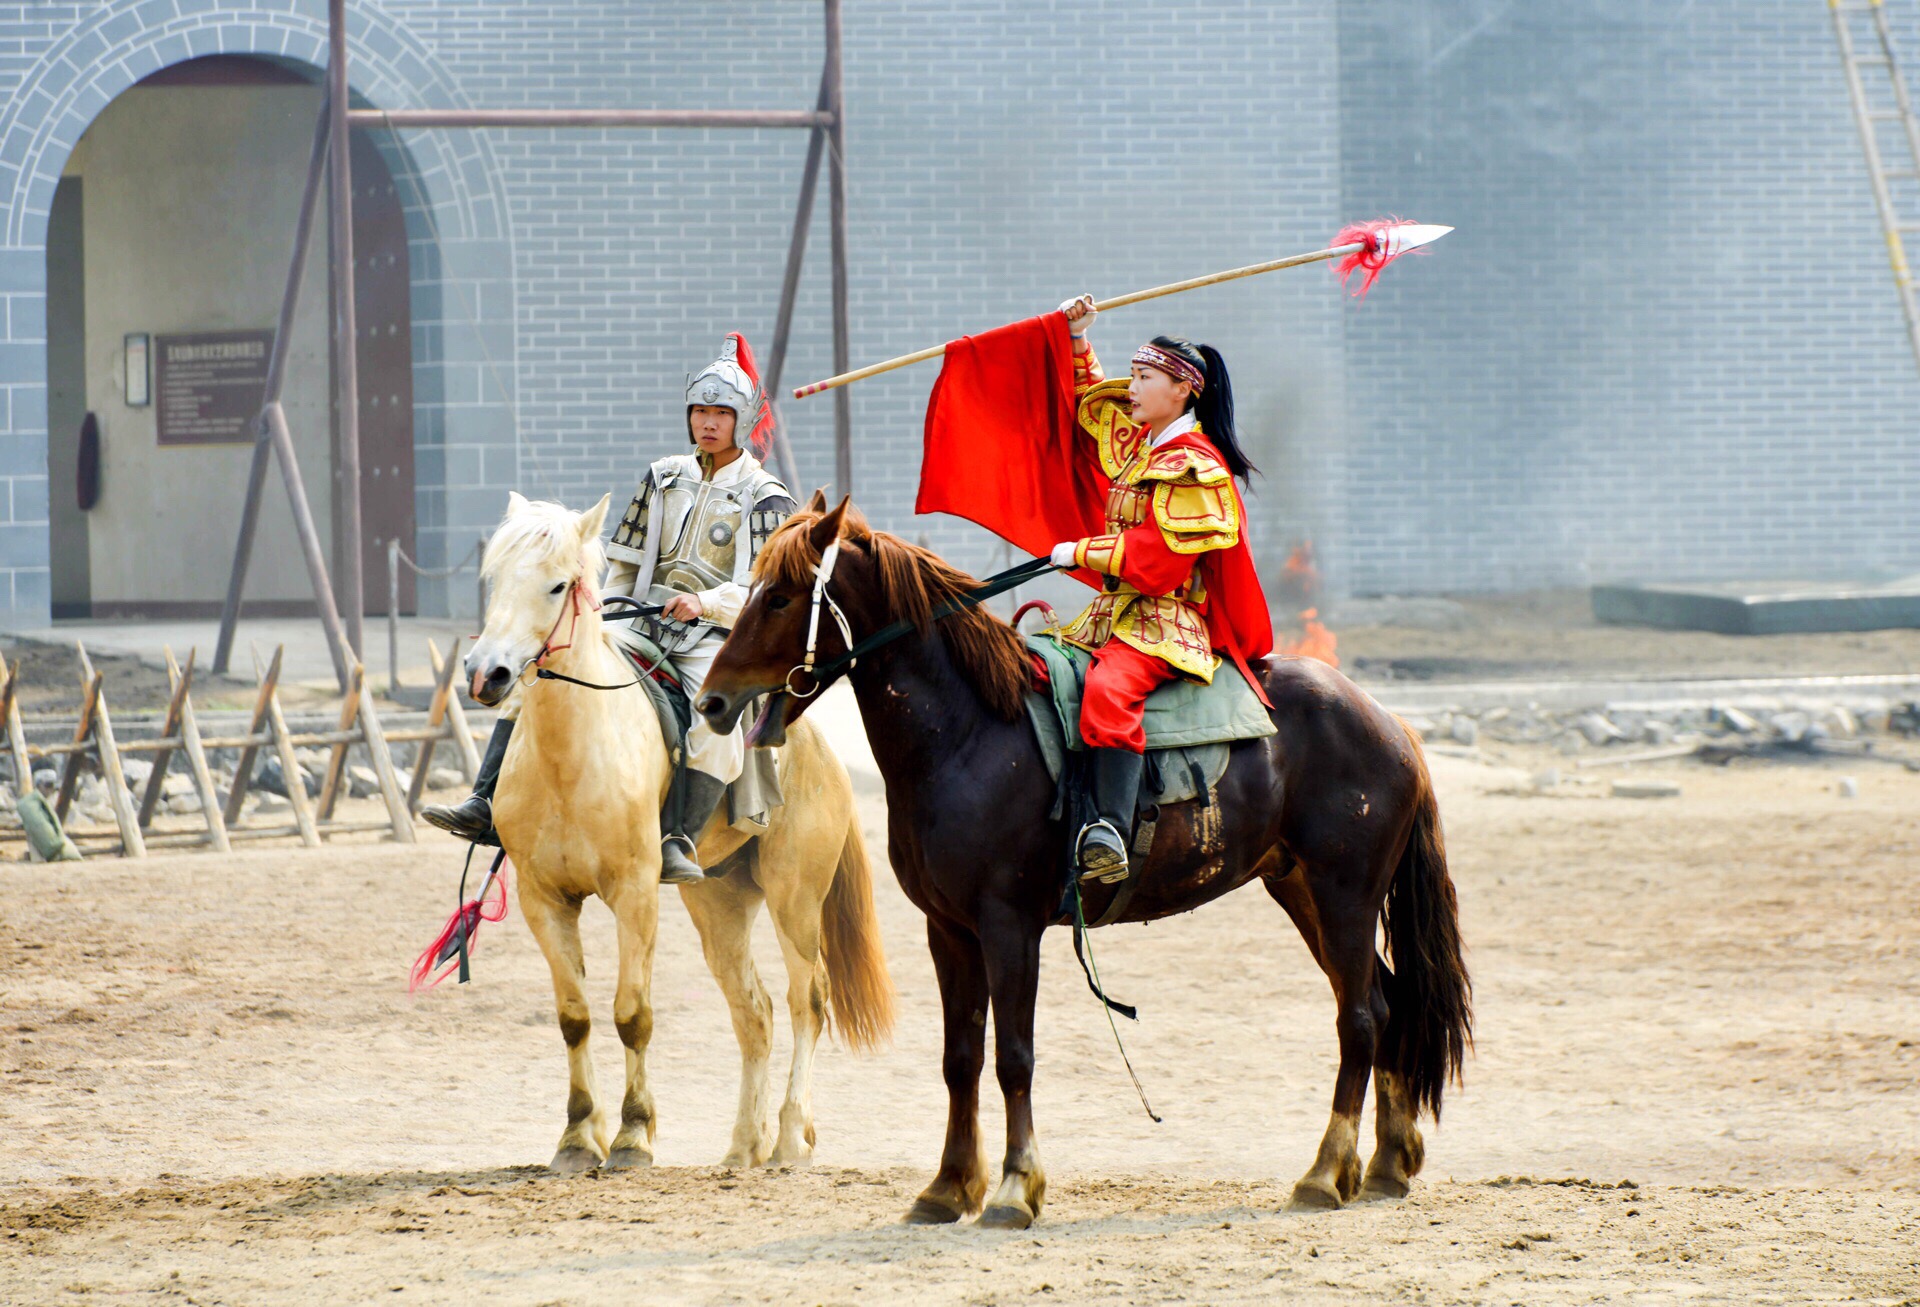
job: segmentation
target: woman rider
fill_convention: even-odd
[[[1230,379],[1218,350],[1176,337],[1159,336],[1134,354],[1128,380],[1107,381],[1085,335],[1098,313],[1089,294],[1062,305],[1072,342],[1077,419],[1110,482],[1102,534],[1057,544],[1050,555],[1056,566],[1089,569],[1105,578],[1102,593],[1061,635],[1093,654],[1082,699],[1080,735],[1092,753],[1092,796],[1097,817],[1080,832],[1076,850],[1083,881],[1118,882],[1129,874],[1127,849],[1144,766],[1143,707],[1149,692],[1179,675],[1209,683],[1226,653],[1260,693],[1247,662],[1271,651],[1266,604],[1243,541],[1243,510],[1232,480],[1246,481],[1254,469],[1235,439]]]

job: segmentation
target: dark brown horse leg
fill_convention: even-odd
[[[1421,1170],[1424,1160],[1424,1143],[1404,1079],[1398,1072],[1383,1066],[1376,1066],[1376,1149],[1367,1167],[1361,1194],[1368,1198],[1404,1198],[1410,1191],[1411,1180]]]
[[[1295,1186],[1290,1204],[1295,1208],[1331,1209],[1340,1207],[1358,1192],[1362,1178],[1357,1145],[1359,1120],[1375,1055],[1378,1031],[1373,1010],[1374,913],[1322,914],[1320,960],[1332,983],[1336,1000],[1340,1063],[1334,1092],[1332,1115],[1312,1168]]]
[[[994,1017],[996,1073],[1005,1101],[1007,1140],[1002,1180],[982,1212],[981,1226],[1024,1230],[1035,1221],[1043,1205],[1047,1181],[1039,1156],[1033,1121],[1031,1092],[1034,1064],[1033,1037],[1040,953],[1040,932],[999,912],[983,913],[984,952]]]
[[[1389,1028],[1390,1009],[1387,994],[1389,974],[1385,960],[1375,957],[1372,1002],[1376,1030],[1380,1032],[1374,1068],[1376,1149],[1368,1164],[1361,1192],[1365,1199],[1398,1199],[1408,1195],[1412,1178],[1419,1173],[1424,1161],[1424,1141],[1416,1123],[1416,1111],[1404,1078],[1394,1067],[1384,1034]]]
[[[910,1209],[905,1221],[911,1224],[951,1223],[980,1208],[988,1178],[977,1119],[979,1080],[984,1066],[988,987],[978,938],[963,928],[947,925],[928,917],[929,945],[941,994],[944,1023],[943,1077],[950,1093],[949,1122],[939,1172]]]

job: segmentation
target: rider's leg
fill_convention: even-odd
[[[461,838],[485,845],[496,846],[500,843],[493,826],[491,802],[514,723],[510,716],[503,714],[496,722],[480,763],[473,791],[468,798],[454,805],[426,805],[420,813],[428,822]]]
[[[687,734],[684,778],[676,778],[675,793],[670,794],[662,823],[662,884],[688,883],[704,879],[706,873],[697,860],[695,842],[723,798],[727,786],[740,775],[745,763],[744,725],[738,725],[726,735],[716,735],[702,717],[696,716]],[[708,639],[672,661],[690,695],[696,694],[719,648],[719,640]]]
[[[1129,875],[1128,848],[1144,765],[1145,739],[1142,720],[1146,695],[1177,675],[1165,661],[1116,640],[1112,640],[1094,653],[1083,693],[1080,734],[1092,753],[1090,787],[1096,819],[1081,831],[1076,850],[1083,881],[1114,883]]]

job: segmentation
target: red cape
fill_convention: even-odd
[[[924,453],[916,513],[949,513],[971,520],[1035,556],[1045,556],[1055,543],[1100,533],[1109,481],[1077,421],[1070,339],[1063,314],[1054,312],[947,344],[943,368],[929,399],[924,432]],[[1205,609],[1214,648],[1241,667],[1258,693],[1260,686],[1245,664],[1270,653],[1273,641],[1270,615],[1244,534],[1245,510],[1233,488],[1244,530],[1234,546],[1201,554],[1198,564],[1209,598]],[[1219,453],[1201,437],[1181,437],[1215,456]],[[1097,589],[1102,578],[1079,570],[1073,575]]]

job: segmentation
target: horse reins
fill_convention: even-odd
[[[783,691],[799,699],[809,698],[818,691],[825,677],[856,665],[859,658],[916,630],[916,624],[907,618],[897,620],[855,643],[845,613],[827,590],[839,555],[841,541],[837,538],[823,550],[820,562],[816,564],[804,660],[788,672]],[[1049,558],[1036,558],[985,578],[975,588],[940,605],[929,615],[932,622],[976,606],[1037,576],[1056,570]],[[822,661],[816,657],[821,608],[830,610],[848,648],[838,656]],[[791,680],[796,673],[806,673],[814,684],[805,694],[792,689]]]
[[[581,609],[580,600],[585,591],[583,580],[577,579],[572,587],[571,604],[573,618],[567,644],[554,645],[552,640],[565,613],[558,614],[540,653],[522,668],[521,675],[525,674],[526,665],[535,668],[535,680],[557,681],[597,691],[615,691],[636,686],[658,671],[669,657],[665,652],[633,680],[625,683],[606,684],[591,682],[551,670],[543,665],[548,656],[572,647]],[[590,607],[599,612],[609,603],[631,607],[639,617],[663,612],[663,606],[642,602],[626,596],[610,596],[604,601],[595,596]]]

